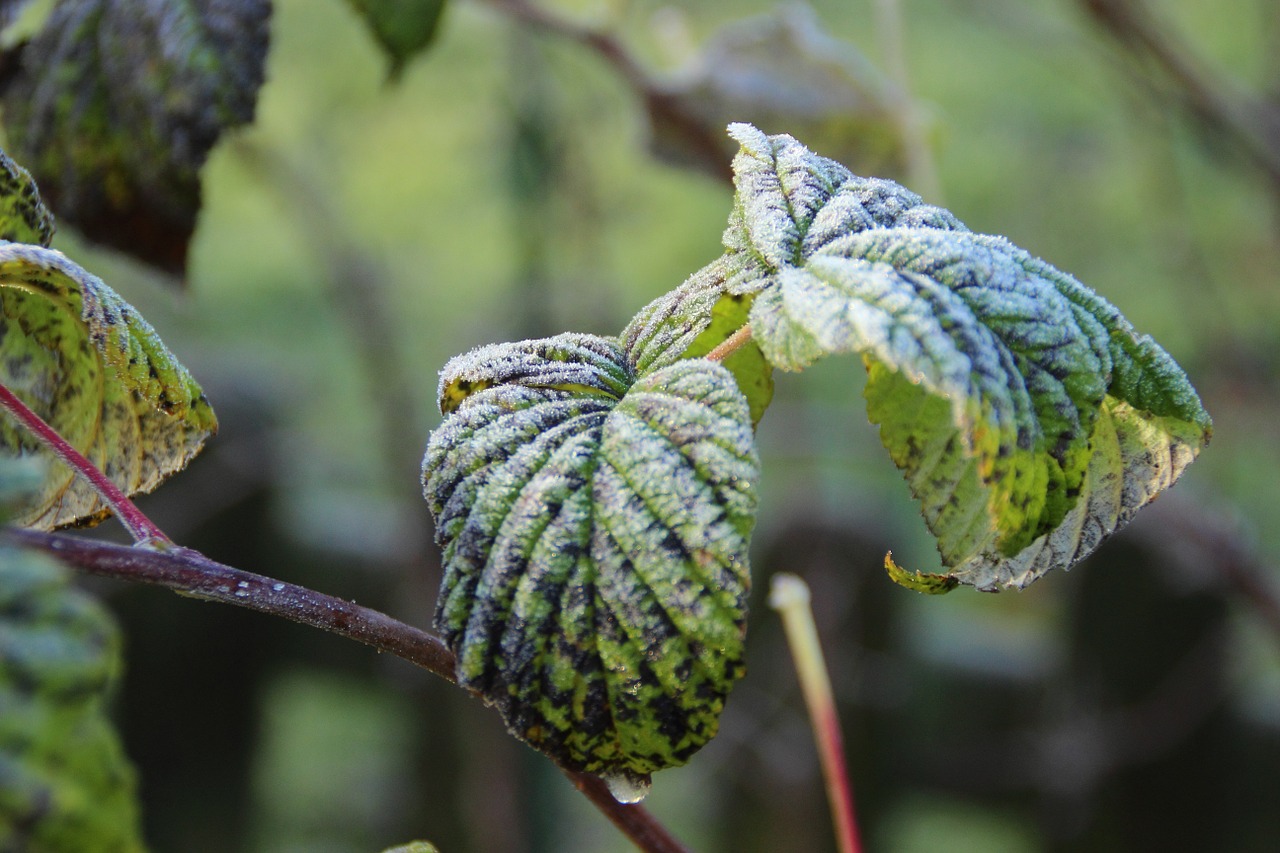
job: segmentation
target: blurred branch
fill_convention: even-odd
[[[316,627],[393,654],[455,684],[454,655],[438,637],[375,610],[303,587],[221,564],[192,549],[178,548],[162,551],[137,548],[68,535],[5,527],[0,533],[0,539],[14,545],[38,549],[87,574],[161,586],[188,597],[238,606]],[[588,774],[565,771],[573,784],[641,850],[657,853],[680,853],[686,849],[645,808],[618,803],[601,780]]]
[[[720,134],[712,132],[683,110],[676,97],[662,89],[620,40],[609,33],[576,23],[527,0],[478,0],[483,4],[521,23],[577,43],[593,51],[615,70],[643,102],[654,124],[661,123],[670,132],[679,134],[690,149],[704,152],[706,161],[722,164],[717,171],[717,177],[730,184],[733,176],[730,165],[721,154],[723,140]]]
[[[1276,194],[1280,197],[1280,100],[1247,90],[1241,84],[1213,68],[1149,9],[1145,0],[1076,0],[1084,11],[1138,66],[1150,83],[1167,92],[1208,126],[1222,133],[1239,147],[1253,164],[1267,175]]]

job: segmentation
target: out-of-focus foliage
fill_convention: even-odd
[[[662,159],[720,176],[734,148],[719,135],[726,124],[742,121],[787,132],[860,173],[874,176],[902,168],[902,138],[897,116],[908,107],[905,98],[852,42],[832,37],[807,3],[788,3],[775,8],[763,15],[729,22],[708,37],[697,53],[660,85],[659,95],[650,102],[651,148]],[[720,144],[711,149],[698,141],[709,136]],[[688,133],[690,123],[699,130],[697,137]]]
[[[5,62],[12,67],[0,95],[3,123],[13,154],[34,173],[51,207],[89,238],[132,255],[175,275],[185,275],[188,247],[201,203],[200,171],[211,149],[225,130],[251,121],[263,74],[270,10],[269,0],[206,0],[197,4],[170,0],[58,0],[34,38],[10,49]]]
[[[128,495],[151,491],[168,476],[184,467],[217,429],[216,418],[199,385],[169,351],[144,318],[100,280],[52,249],[16,243],[0,243],[0,374],[3,384]],[[7,419],[0,427],[0,448],[12,455],[42,454],[49,462],[44,483],[13,517],[17,523],[43,529],[97,523],[111,512],[92,486],[47,451],[24,427]]]
[[[434,40],[445,6],[445,0],[349,0],[365,20],[375,38],[389,56],[389,78],[394,81],[400,77],[408,61],[427,47]]]
[[[120,637],[113,619],[97,601],[70,586],[66,570],[48,558],[7,546],[0,547],[0,849],[41,853],[142,851],[133,771],[108,720],[105,695],[117,678],[120,665]],[[13,484],[24,479],[19,465],[8,460],[0,470],[0,488],[9,502]]]

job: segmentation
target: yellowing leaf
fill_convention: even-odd
[[[55,251],[34,246],[0,243],[0,380],[128,495],[152,490],[167,476],[184,467],[216,429],[216,419],[198,384],[169,352],[146,321],[104,283]],[[94,490],[62,464],[51,460],[45,481],[36,498],[15,514],[15,522],[43,529],[98,522],[110,513]],[[6,418],[0,426],[0,448],[12,455],[44,452],[20,426]]]

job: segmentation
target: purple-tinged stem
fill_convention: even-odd
[[[85,478],[106,504],[110,507],[138,545],[155,546],[170,546],[171,541],[99,468],[73,447],[54,429],[0,382],[0,404],[74,472]]]

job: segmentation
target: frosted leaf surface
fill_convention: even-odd
[[[998,237],[973,234],[953,216],[892,182],[857,177],[835,162],[813,154],[789,136],[767,136],[749,125],[731,125],[730,134],[742,147],[734,162],[737,193],[720,263],[754,272],[742,277],[756,293],[749,320],[762,352],[775,367],[797,371],[830,354],[859,354],[870,372],[866,391],[869,415],[920,505],[949,575],[983,589],[1025,585],[1053,568],[1066,568],[1082,558],[1179,476],[1208,441],[1212,423],[1182,371],[1149,337],[1138,335],[1114,307],[1071,277]]]
[[[446,571],[437,604],[436,625],[458,656],[457,679],[499,709],[511,732],[565,766],[640,786],[654,770],[683,763],[715,734],[725,697],[741,673],[748,575],[747,547],[754,520],[758,471],[747,403],[727,369],[703,359],[679,360],[638,376],[617,341],[568,333],[549,339],[483,347],[446,364],[440,386],[445,421],[431,436],[423,467],[424,492],[435,518]]]

